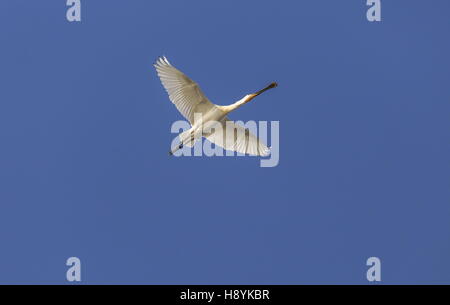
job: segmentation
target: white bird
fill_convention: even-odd
[[[166,57],[159,57],[154,65],[163,85],[167,92],[171,101],[179,111],[191,124],[191,128],[179,135],[180,140],[180,144],[169,152],[170,156],[185,145],[193,148],[196,141],[202,137],[204,137],[211,142],[227,150],[234,151],[241,153],[258,156],[266,156],[270,154],[269,148],[255,135],[243,127],[229,120],[227,114],[247,103],[262,93],[272,88],[277,87],[277,83],[272,83],[265,88],[255,93],[247,95],[233,104],[226,106],[215,105],[204,95],[197,83],[192,80],[170,64]]]

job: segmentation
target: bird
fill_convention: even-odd
[[[189,121],[191,128],[183,132],[179,136],[180,144],[170,150],[168,155],[172,155],[177,151],[185,146],[189,147],[193,147],[196,141],[203,137],[214,144],[227,150],[255,156],[266,156],[270,155],[270,150],[265,143],[250,131],[242,126],[233,122],[228,118],[228,114],[251,101],[256,97],[268,90],[278,86],[277,82],[273,82],[264,88],[254,93],[246,95],[234,103],[226,106],[213,104],[205,95],[198,84],[172,65],[165,56],[161,56],[155,61],[154,66],[163,86],[167,92],[170,100],[176,107],[181,114]]]

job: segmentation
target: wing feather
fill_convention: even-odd
[[[227,150],[234,151],[245,154],[257,156],[268,156],[270,153],[270,149],[255,135],[247,129],[242,126],[235,123],[226,118],[221,122],[222,128],[214,129],[211,133],[204,135],[207,140]]]
[[[180,71],[171,65],[166,57],[159,57],[154,66],[161,81],[169,96],[169,98],[179,111],[192,125],[194,121],[194,113],[198,112],[203,114],[214,106],[204,94],[201,90],[197,83],[192,80]]]

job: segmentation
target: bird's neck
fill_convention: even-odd
[[[237,109],[250,101],[254,98],[254,95],[246,95],[245,97],[230,105],[226,106],[221,106],[222,110],[223,110],[227,113],[228,113]]]

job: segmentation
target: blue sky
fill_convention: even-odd
[[[73,255],[81,259],[83,284],[366,284],[366,259],[374,255],[382,260],[382,284],[450,283],[450,144],[448,140],[450,105],[449,1],[382,1],[382,23],[367,22],[365,1],[306,0],[302,1],[156,1],[82,0],[82,23],[67,23],[65,0],[52,1],[8,0],[0,1],[0,142],[0,283],[67,284],[65,260]],[[172,158],[166,155],[174,135],[169,132],[172,122],[182,118],[167,97],[151,64],[163,53],[176,66],[198,82],[207,96],[216,104],[229,104],[275,80],[280,86],[230,115],[231,119],[280,121],[280,165],[274,168],[259,168],[259,158]]]

